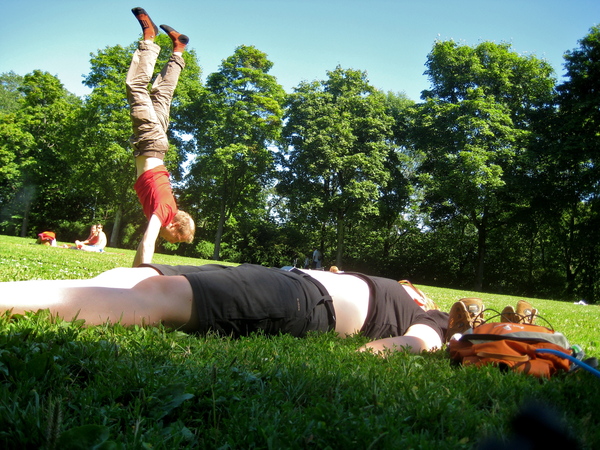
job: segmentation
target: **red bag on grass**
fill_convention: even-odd
[[[52,245],[53,241],[55,241],[56,237],[55,233],[51,231],[45,231],[43,232],[38,234],[38,238],[37,242],[38,244],[47,245]]]

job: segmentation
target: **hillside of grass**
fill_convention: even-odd
[[[189,335],[161,327],[149,328],[108,325],[87,327],[79,321],[66,322],[41,312],[14,317],[4,313],[0,319],[0,448],[138,448],[361,448],[386,449],[409,448],[473,448],[488,440],[511,446],[511,421],[525,404],[541,405],[538,416],[551,412],[582,448],[600,448],[599,379],[584,370],[544,380],[491,368],[457,367],[450,363],[444,350],[416,356],[400,352],[383,357],[355,351],[367,340],[358,335],[344,340],[332,333],[303,338],[253,336],[237,340],[222,337]],[[101,254],[35,245],[34,240],[0,236],[0,281],[87,278],[115,267],[130,267],[135,252],[113,248]],[[600,356],[600,307],[537,299],[530,301],[550,323],[591,356]],[[418,286],[445,310],[461,297],[480,296],[488,308],[500,310],[507,304],[516,304],[514,297]],[[203,264],[207,261],[158,254],[154,262],[166,264]],[[528,434],[538,441],[551,435],[533,423]]]

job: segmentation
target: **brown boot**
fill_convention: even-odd
[[[189,42],[189,38],[185,35],[179,33],[171,27],[167,25],[159,25],[169,36],[173,42],[173,52],[179,52],[183,53],[186,47]]]
[[[482,300],[478,298],[463,298],[452,306],[449,315],[448,329],[446,335],[446,341],[449,341],[452,336],[457,333],[461,334],[468,330],[484,323],[484,306]]]
[[[524,300],[518,300],[516,311],[511,305],[507,305],[503,310],[501,314],[501,322],[505,322],[525,324],[535,324],[535,320],[537,315],[537,310],[528,302]]]
[[[520,319],[519,323],[530,324],[535,324],[535,320],[538,312],[530,303],[524,300],[519,300],[517,304],[516,314]]]
[[[152,21],[146,11],[143,8],[137,7],[132,9],[132,12],[135,16],[139,22],[142,28],[143,36],[143,40],[152,40],[158,35],[159,31],[158,27]]]
[[[510,323],[518,323],[520,322],[518,317],[515,312],[515,310],[511,305],[507,305],[502,311],[501,316],[501,322]]]

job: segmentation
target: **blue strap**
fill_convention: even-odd
[[[537,349],[535,353],[550,353],[563,358],[567,359],[573,363],[588,371],[596,376],[600,378],[600,371],[594,368],[574,357],[563,352],[557,350],[551,349]]]

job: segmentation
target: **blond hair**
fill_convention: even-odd
[[[409,294],[413,299],[420,307],[426,311],[431,310],[439,310],[439,308],[435,302],[427,297],[421,290],[413,285],[410,281],[406,280],[397,281],[406,289]]]
[[[173,219],[172,223],[176,225],[176,229],[175,234],[179,242],[183,242],[192,243],[194,239],[195,229],[195,223],[191,216],[187,213],[181,210],[179,210]]]

